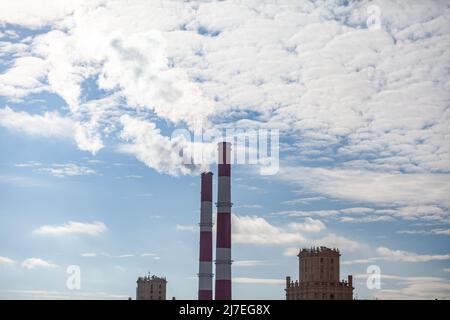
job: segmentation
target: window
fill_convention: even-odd
[[[330,294],[330,300],[334,300],[334,295],[332,294]]]

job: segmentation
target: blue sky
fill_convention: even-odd
[[[186,166],[178,156],[179,147],[189,151],[191,141],[169,139],[176,128],[194,130],[200,120],[206,129],[275,129],[280,131],[280,167],[275,175],[260,175],[258,165],[233,165],[232,195],[233,209],[233,297],[237,299],[284,299],[284,277],[298,278],[298,248],[323,245],[341,248],[341,279],[353,273],[357,298],[382,299],[446,298],[450,297],[449,194],[450,151],[448,142],[450,117],[448,85],[450,62],[445,52],[450,49],[449,6],[443,1],[321,1],[317,2],[275,1],[132,1],[126,6],[120,1],[44,1],[20,1],[0,4],[0,283],[0,298],[56,298],[123,299],[135,296],[135,280],[149,272],[168,278],[168,297],[195,299],[197,294],[199,194],[199,174],[204,165]],[[382,288],[371,291],[366,286],[366,270],[370,264],[382,268]],[[69,290],[66,286],[68,265],[79,265],[82,273],[81,290]]]

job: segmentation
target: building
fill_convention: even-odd
[[[340,261],[339,263],[340,254],[338,249],[332,249],[322,246],[309,249],[301,249],[298,255],[299,259],[299,281],[292,282],[290,276],[286,277],[286,300],[353,300],[353,295],[352,276],[348,275],[348,281],[340,280]]]
[[[143,277],[139,277],[137,281],[136,296],[136,300],[166,300],[166,286],[167,282],[166,278],[162,277],[158,277],[154,275],[150,276],[151,275]]]

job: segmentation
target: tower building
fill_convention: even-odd
[[[158,277],[154,275],[150,276],[139,277],[137,281],[136,296],[136,300],[166,300],[166,286],[167,282],[166,278],[162,277]]]
[[[301,249],[298,255],[299,259],[299,281],[292,282],[290,276],[286,277],[286,300],[353,300],[353,289],[352,277],[350,274],[347,281],[340,280],[340,253],[338,249],[332,249],[322,246],[309,249]]]

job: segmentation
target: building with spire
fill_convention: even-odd
[[[166,287],[167,281],[165,277],[160,277],[153,275],[149,276],[139,277],[137,281],[136,296],[136,300],[166,300]]]

